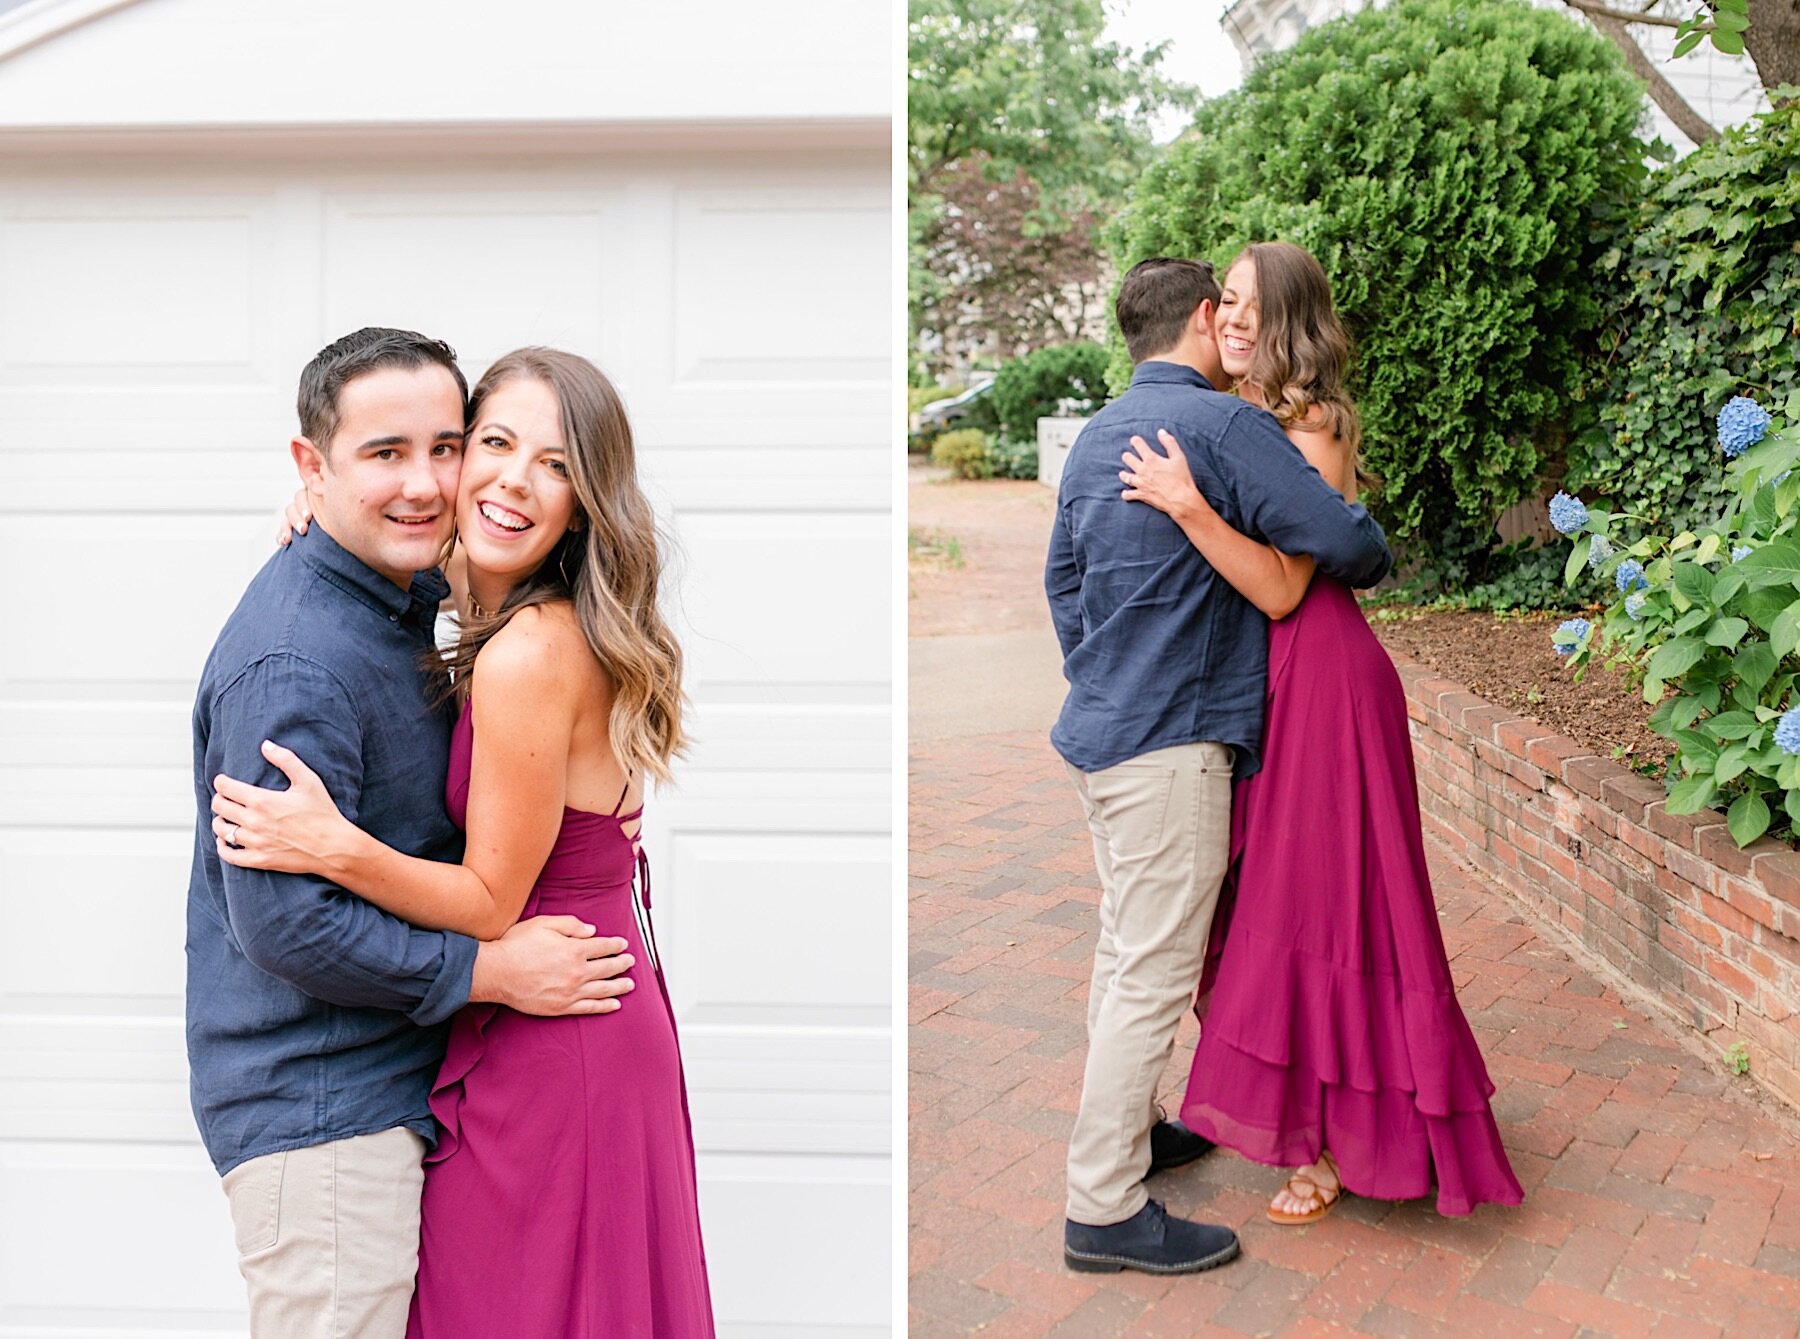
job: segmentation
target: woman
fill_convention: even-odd
[[[1137,438],[1123,458],[1124,495],[1169,513],[1220,575],[1271,617],[1263,770],[1233,795],[1232,874],[1212,934],[1198,1008],[1204,1023],[1181,1113],[1188,1126],[1258,1162],[1298,1168],[1267,1209],[1278,1224],[1308,1223],[1326,1214],[1344,1189],[1379,1199],[1415,1199],[1436,1184],[1439,1213],[1466,1214],[1482,1201],[1516,1205],[1522,1198],[1487,1103],[1494,1089],[1454,992],[1425,864],[1404,698],[1395,670],[1346,586],[1315,574],[1311,558],[1286,556],[1227,527],[1195,487],[1185,455],[1165,431],[1162,455]],[[1309,253],[1289,243],[1249,245],[1227,271],[1214,328],[1223,365],[1243,398],[1272,412],[1307,459],[1348,501],[1357,498],[1359,423],[1343,384],[1350,343],[1335,315],[1325,271]]]
[[[618,393],[593,364],[571,354],[529,347],[500,358],[474,389],[457,503],[460,636],[440,672],[443,697],[460,705],[446,789],[448,810],[467,835],[460,867],[400,855],[350,825],[301,759],[270,745],[264,751],[294,782],[288,791],[263,790],[221,777],[214,805],[220,858],[243,866],[322,874],[409,922],[494,939],[524,915],[573,914],[625,937],[631,957],[644,962],[633,876],[647,873],[637,840],[642,775],[665,777],[683,745],[680,649],[657,611],[658,558],[654,520],[636,479],[631,432]],[[538,1019],[486,1004],[459,1013],[430,1103],[443,1132],[427,1163],[411,1336],[711,1336],[713,1328],[697,1210],[692,1142],[672,1013],[659,969],[654,999],[639,994],[608,1015]]]

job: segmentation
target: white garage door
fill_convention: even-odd
[[[779,134],[710,149],[690,136],[631,149],[446,158],[428,147],[344,155],[328,136],[259,144],[252,134],[221,156],[98,157],[69,152],[0,159],[0,558],[12,606],[0,629],[0,1336],[219,1335],[244,1329],[225,1200],[193,1133],[182,1040],[183,912],[192,827],[187,720],[199,668],[218,627],[267,551],[272,508],[294,485],[285,457],[297,371],[330,338],[366,323],[415,327],[453,342],[470,376],[515,344],[545,342],[588,354],[617,379],[631,409],[652,494],[684,552],[675,575],[700,743],[677,788],[652,798],[647,829],[662,937],[692,1085],[704,1217],[722,1334],[771,1337],[886,1334],[890,1243],[889,1014],[889,179],[885,144],[783,149]]]

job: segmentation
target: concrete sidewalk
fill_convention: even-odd
[[[1428,1204],[1350,1200],[1307,1229],[1275,1229],[1261,1212],[1284,1175],[1221,1151],[1152,1183],[1174,1212],[1238,1226],[1245,1257],[1219,1271],[1176,1279],[1072,1274],[1060,1265],[1064,1157],[1085,1055],[1083,1020],[1098,891],[1080,808],[1044,735],[1059,700],[1055,647],[1034,585],[1049,517],[1048,494],[1029,485],[935,483],[915,475],[909,525],[958,537],[964,565],[914,572],[912,697],[916,732],[911,745],[910,1309],[914,1336],[1173,1336],[1242,1334],[1800,1336],[1800,1146],[1793,1117],[1691,1050],[1673,1028],[1622,998],[1501,892],[1433,848],[1432,870],[1456,983],[1498,1089],[1494,1110],[1527,1195],[1524,1206],[1444,1220]],[[1197,1031],[1186,1022],[1164,1086],[1175,1107]]]

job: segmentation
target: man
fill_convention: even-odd
[[[1129,390],[1098,413],[1078,437],[1063,472],[1045,582],[1071,688],[1051,737],[1080,794],[1090,826],[1102,893],[1088,1016],[1089,1052],[1068,1158],[1065,1260],[1075,1270],[1179,1273],[1208,1269],[1236,1257],[1239,1244],[1230,1229],[1170,1218],[1142,1185],[1146,1174],[1199,1157],[1211,1145],[1175,1122],[1159,1121],[1154,1099],[1182,1015],[1192,1001],[1227,860],[1232,778],[1257,771],[1267,664],[1267,620],[1212,570],[1168,515],[1120,499],[1119,464],[1133,434],[1152,441],[1166,427],[1183,443],[1199,488],[1227,523],[1286,552],[1311,554],[1321,570],[1356,586],[1372,585],[1392,566],[1383,534],[1360,506],[1347,505],[1304,459],[1270,414],[1213,389],[1225,379],[1211,325],[1220,292],[1210,264],[1157,257],[1134,266],[1122,283],[1115,314],[1136,369]]]
[[[197,834],[188,908],[187,1030],[193,1104],[204,1143],[225,1183],[256,1336],[402,1336],[416,1272],[422,1157],[437,1135],[426,1097],[444,1052],[445,1020],[472,999],[546,1015],[611,1011],[628,985],[623,944],[570,917],[533,918],[491,944],[411,926],[319,878],[237,868],[218,860],[210,813],[213,779],[222,773],[271,785],[282,779],[260,753],[261,741],[278,738],[316,770],[351,819],[406,854],[458,861],[461,838],[444,810],[450,720],[429,705],[422,667],[446,585],[434,566],[451,536],[463,441],[466,384],[448,345],[403,330],[363,329],[328,346],[301,374],[299,435],[290,446],[315,515],[309,533],[268,560],[225,625],[204,668],[193,716]]]

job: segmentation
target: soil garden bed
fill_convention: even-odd
[[[1427,666],[1495,705],[1535,720],[1630,769],[1659,778],[1674,746],[1645,726],[1652,709],[1626,675],[1595,664],[1577,681],[1565,661],[1552,650],[1551,634],[1564,615],[1532,612],[1500,615],[1487,612],[1383,605],[1366,609],[1372,628],[1389,651]]]

